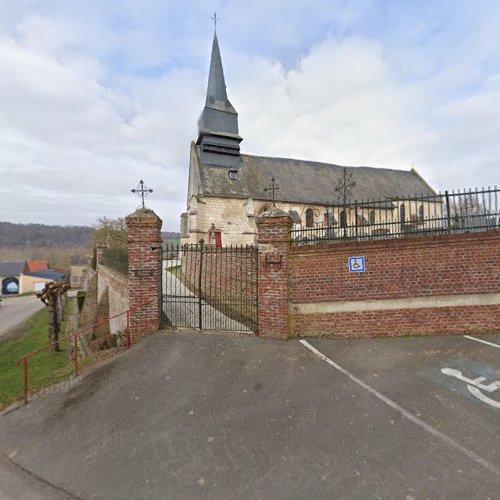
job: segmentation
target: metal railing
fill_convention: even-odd
[[[218,247],[214,245],[201,243],[200,245],[169,245],[164,248],[163,297],[163,316],[172,326],[198,328],[202,330],[216,330],[256,332],[258,328],[258,249],[252,246],[240,246]]]
[[[113,247],[104,249],[100,261],[100,263],[117,271],[125,275],[128,275],[128,247]]]
[[[71,342],[72,348],[72,353],[73,373],[75,377],[78,376],[78,346],[79,336],[84,333],[92,330],[121,316],[126,315],[125,346],[128,350],[131,346],[130,331],[130,321],[131,313],[153,302],[149,301],[132,308],[130,308],[125,311],[104,319],[94,324],[85,327],[68,335],[59,338],[54,342],[49,343],[42,347],[23,356],[16,361],[17,366],[23,365],[24,388],[23,391],[25,405],[28,403],[29,388],[28,383],[29,380],[28,375],[29,365],[28,360],[51,347],[59,346],[63,341],[67,341]]]
[[[435,195],[419,195],[404,197],[349,201],[345,204],[336,204],[327,208],[323,215],[323,221],[315,222],[309,227],[297,225],[292,229],[291,238],[294,245],[312,244],[322,242],[339,242],[349,240],[361,240],[384,239],[445,233],[482,231],[500,228],[500,188],[489,188],[449,191]],[[317,209],[316,216],[322,217]]]

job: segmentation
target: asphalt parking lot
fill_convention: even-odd
[[[500,380],[500,335],[482,337],[493,346],[459,336],[441,337],[356,340],[305,339],[283,342],[233,336],[213,336],[178,332],[154,334],[130,351],[63,390],[54,392],[0,417],[0,449],[4,455],[36,475],[79,498],[267,498],[271,499],[336,498],[500,498],[500,409],[490,402],[500,402],[500,392],[494,384]]]

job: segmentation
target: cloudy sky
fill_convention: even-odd
[[[129,214],[139,203],[129,191],[142,178],[155,190],[148,203],[164,220],[164,230],[178,230],[180,213],[185,209],[190,141],[197,137],[196,123],[204,103],[213,27],[210,17],[215,9],[220,19],[218,31],[229,97],[239,114],[243,153],[303,158],[347,165],[365,165],[409,170],[413,165],[436,189],[470,187],[500,182],[500,2],[493,0],[255,0],[249,1],[211,0],[0,0],[0,221],[58,224],[92,224],[101,215],[115,217]]]

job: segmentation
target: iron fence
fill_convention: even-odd
[[[114,248],[107,248],[103,250],[102,256],[100,260],[100,263],[117,271],[125,275],[128,275],[128,248],[124,247],[116,247]]]
[[[257,311],[258,299],[257,277],[258,269],[257,248],[252,246],[220,247],[213,245],[174,245],[166,245],[163,254],[163,320],[177,327],[190,327],[205,330],[220,330],[256,332],[258,319]]]
[[[333,241],[384,239],[443,233],[483,231],[500,228],[499,188],[489,188],[449,191],[435,195],[419,195],[404,197],[349,201],[345,204],[339,203],[327,208],[322,215],[318,210],[316,215],[323,216],[323,220],[311,222],[309,226],[295,225],[292,230],[292,244],[297,245],[312,244],[325,241]]]

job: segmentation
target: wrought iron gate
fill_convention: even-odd
[[[209,330],[245,331],[258,333],[258,317],[257,313],[258,299],[257,277],[258,273],[258,255],[257,248],[252,246],[220,247],[213,245],[206,245],[202,242],[198,245],[167,245],[163,252],[162,314],[163,324],[168,324],[178,327],[188,327]]]

